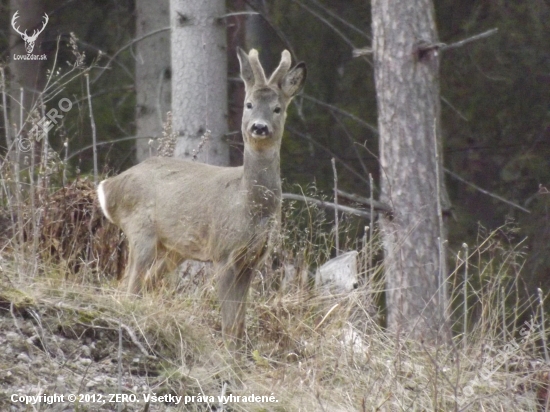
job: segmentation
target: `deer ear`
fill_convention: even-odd
[[[281,89],[287,98],[291,98],[297,94],[302,88],[305,82],[307,75],[307,71],[306,66],[304,62],[300,62],[286,74],[281,83]]]
[[[246,91],[250,90],[254,86],[255,80],[253,71],[250,63],[249,58],[245,51],[238,47],[237,48],[237,54],[240,65],[240,74],[245,84]]]

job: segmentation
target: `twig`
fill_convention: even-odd
[[[67,186],[67,176],[68,162],[69,142],[68,138],[66,138],[63,145],[64,145],[64,150],[63,171],[63,177],[62,175],[63,182],[63,186]],[[98,145],[95,145],[96,149]],[[93,144],[92,147],[94,147],[95,146]]]
[[[333,171],[334,179],[334,204],[337,206],[334,208],[335,214],[335,238],[336,256],[339,256],[339,227],[338,204],[338,192],[337,183],[338,181],[337,176],[337,172],[334,158],[332,158],[331,161]]]
[[[452,105],[450,101],[448,101],[445,97],[441,96],[440,97],[441,101],[445,104],[452,110],[463,120],[467,122],[469,122],[469,119],[463,114],[453,105]]]
[[[391,213],[392,211],[390,206],[382,202],[373,199],[373,189],[371,189],[371,199],[360,196],[356,194],[352,194],[339,189],[338,192],[339,196],[355,202],[364,204],[373,208],[373,210],[382,212]],[[369,178],[371,182],[371,188],[372,186],[372,175],[369,174]]]
[[[465,45],[474,41],[489,37],[497,33],[498,32],[498,28],[494,28],[484,32],[465,39],[461,40],[457,42],[446,45],[446,44],[441,47],[440,50],[443,51],[452,49],[464,46]]]
[[[30,158],[29,181],[29,191],[31,211],[30,214],[30,218],[33,241],[32,242],[32,254],[34,261],[32,277],[36,277],[38,266],[38,255],[39,257],[38,249],[39,233],[36,200],[36,186],[34,178],[36,158],[35,157],[36,143],[35,139],[31,135],[30,142],[31,149]]]
[[[338,303],[337,303],[333,305],[329,310],[323,317],[318,324],[314,327],[313,331],[316,331],[324,322],[328,317],[339,305]]]
[[[343,24],[351,29],[357,33],[370,40],[371,36],[366,33],[362,30],[347,21],[329,9],[318,1],[314,0],[310,0],[310,2],[314,4],[318,7],[320,8],[332,17],[339,21]]]
[[[12,300],[10,303],[10,313],[12,317],[14,324],[14,325],[18,331],[22,336],[25,336],[22,331],[17,320],[14,309],[14,304]]]
[[[356,146],[356,141],[348,130],[346,126],[343,122],[341,118],[335,113],[331,112],[332,117],[334,118],[341,128],[351,143],[351,147],[352,147],[363,170],[363,175],[368,175],[369,173],[368,169],[365,164]]]
[[[120,320],[119,318],[118,331],[118,338],[119,336],[118,345],[118,360],[117,358],[118,366],[118,393],[122,393],[122,329],[121,325],[122,325]],[[119,401],[117,410],[120,412],[122,409],[122,403],[120,402]]]
[[[378,134],[377,128],[366,122],[353,114],[346,111],[335,106],[322,101],[311,96],[306,94],[299,95],[304,99],[312,102],[318,105],[329,108],[334,111],[350,118],[357,122],[359,124],[372,131],[373,133]]]
[[[337,209],[342,212],[362,217],[367,219],[371,219],[371,216],[369,212],[364,211],[341,205],[337,205],[331,202],[328,202],[306,196],[302,195],[287,193],[283,193],[282,196],[283,199],[301,201],[317,205],[323,207],[333,209]]]
[[[156,136],[128,136],[126,137],[120,138],[112,140],[99,142],[96,143],[96,146],[101,146],[130,140],[145,139],[152,139]],[[74,157],[79,155],[90,149],[93,149],[94,145],[92,144],[80,149],[74,152],[67,156],[66,160],[70,160]]]
[[[369,268],[373,268],[373,252],[372,248],[373,244],[374,224],[372,220],[369,229]],[[369,201],[370,205],[370,212],[371,216],[375,217],[374,210],[374,206],[375,202],[374,197],[374,184],[372,174],[369,173],[370,193],[370,197]],[[392,210],[391,209],[388,205],[388,209]]]
[[[463,295],[463,335],[462,339],[463,349],[465,350],[467,346],[467,329],[468,307],[468,298],[467,294],[469,261],[469,254],[468,245],[464,242],[462,246],[464,249],[465,256],[464,259],[464,263],[465,267],[464,272]]]
[[[130,327],[113,319],[104,317],[99,317],[98,320],[102,320],[109,324],[118,324],[118,327],[106,326],[108,327],[88,324],[86,323],[78,322],[78,324],[95,329],[101,329],[118,331],[121,327],[129,335],[130,339],[135,346],[147,357],[156,359],[157,356],[150,354],[139,341]],[[63,307],[72,308],[67,305],[59,304],[59,306]]]
[[[354,58],[363,56],[368,55],[373,53],[373,49],[369,47],[362,47],[364,48],[360,48],[354,49],[352,51],[352,55]]]
[[[4,68],[0,66],[0,73],[1,83],[0,85],[2,93],[3,116],[5,133],[6,143],[8,149],[12,146],[12,142],[10,134],[10,127],[8,119],[7,110],[6,86]]]
[[[537,289],[539,299],[541,318],[541,322],[542,330],[541,337],[543,344],[544,351],[546,363],[550,365],[550,357],[548,351],[546,340],[545,318],[544,309],[543,302],[544,304],[543,294],[542,289],[538,288]]]
[[[519,209],[527,213],[531,213],[531,211],[521,206],[498,195],[491,193],[484,189],[464,179],[457,174],[446,168],[443,170],[448,174],[454,178],[486,195],[490,196],[507,204],[514,207]]]
[[[326,25],[331,29],[347,44],[353,49],[356,49],[356,47],[350,39],[346,36],[337,28],[329,21],[315,11],[310,8],[301,2],[297,0],[290,0],[314,16]]]
[[[220,412],[225,412],[225,406],[224,402],[227,390],[227,386],[228,386],[227,382],[224,381],[222,384],[221,394],[219,406]]]
[[[289,126],[284,129],[304,139],[305,139],[312,144],[320,148],[329,155],[334,158],[347,170],[354,175],[359,179],[367,184],[369,183],[364,177],[364,176],[359,173],[351,167],[345,162],[336,155],[328,148],[314,139],[310,135],[301,132]]]
[[[223,19],[228,17],[246,15],[260,15],[260,13],[255,11],[241,11],[239,12],[234,12],[228,13],[219,17],[218,19]]]
[[[96,132],[96,127],[94,118],[93,113],[91,96],[90,91],[89,73],[85,74],[86,81],[87,93],[89,109],[89,115],[91,124],[93,148],[93,155],[94,177],[94,183],[97,188],[98,182],[98,170],[97,155]]]
[[[438,247],[439,251],[438,260],[438,290],[439,300],[438,304],[441,311],[444,328],[448,326],[447,308],[448,300],[445,267],[445,262],[446,254],[444,248],[446,243],[442,209],[441,200],[441,177],[438,134],[437,121],[439,120],[435,117],[433,127],[433,141],[435,153],[436,194],[436,208],[438,220],[438,229],[439,233],[438,240]],[[447,331],[445,329],[445,336]]]
[[[15,139],[16,141],[14,166],[15,182],[15,192],[17,208],[16,210],[17,220],[17,240],[18,238],[17,251],[19,252],[22,250],[24,241],[22,209],[22,203],[21,194],[22,188],[20,178],[21,144],[20,146],[21,138],[21,132],[23,128],[23,117],[24,95],[24,89],[20,87],[20,94],[19,131]],[[18,253],[18,257],[16,263],[21,257]]]
[[[96,83],[97,81],[109,66],[112,61],[122,52],[136,43],[149,37],[157,34],[162,32],[171,30],[170,26],[162,28],[150,32],[132,40],[123,46],[114,53],[104,67],[93,80],[92,83]]]

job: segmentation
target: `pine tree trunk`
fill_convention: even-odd
[[[444,247],[446,234],[440,217],[438,203],[445,194],[440,163],[439,125],[440,114],[439,95],[439,54],[436,47],[425,48],[438,42],[432,0],[413,0],[394,2],[387,0],[372,0],[373,44],[380,139],[381,182],[381,200],[391,205],[394,213],[381,219],[380,224],[385,252],[385,270],[387,293],[388,327],[398,335],[407,334],[414,339],[436,342],[448,339],[448,330],[445,324],[446,287],[439,282],[447,276]]]
[[[151,155],[156,155],[155,146],[149,144],[149,139],[160,137],[167,112],[170,108],[170,31],[164,31],[145,38],[136,43],[135,69],[136,75],[136,137],[136,155],[138,162],[143,161]],[[169,26],[170,18],[169,0],[163,0],[156,2],[145,0],[136,0],[136,39],[147,35],[152,32]]]
[[[173,128],[179,136],[175,156],[191,160],[195,151],[199,150],[196,160],[215,165],[229,165],[229,151],[225,136],[227,132],[227,67],[225,19],[222,18],[225,12],[225,0],[170,0],[170,15],[172,30],[171,50],[172,60],[172,96]],[[211,130],[210,136],[205,143],[200,141],[207,130]]]

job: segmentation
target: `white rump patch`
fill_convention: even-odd
[[[100,183],[97,190],[99,202],[102,210],[107,219],[113,222],[113,221],[107,210],[107,205],[105,192],[103,186],[105,180],[101,182]]]

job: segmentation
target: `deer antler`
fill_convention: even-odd
[[[249,53],[249,57],[250,65],[254,74],[256,85],[266,85],[267,81],[263,68],[259,61],[258,54],[257,50],[251,49]]]
[[[279,65],[274,71],[269,79],[268,84],[273,84],[278,85],[279,83],[284,77],[288,72],[291,65],[291,57],[290,53],[285,49],[282,53],[281,60]]]

